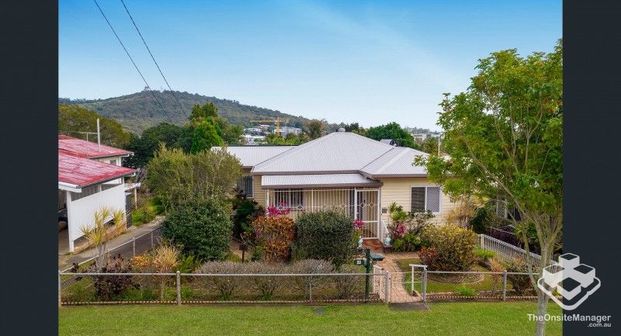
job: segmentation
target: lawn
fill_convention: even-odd
[[[298,305],[284,306],[179,306],[163,305],[99,306],[61,307],[59,314],[59,335],[131,335],[135,336],[170,335],[204,335],[208,334],[229,335],[292,335],[384,335],[534,335],[535,323],[528,320],[527,313],[534,313],[536,306],[530,302],[470,302],[466,303],[433,303],[428,311],[408,310],[396,310],[382,304],[311,306]],[[546,335],[562,335],[562,322],[548,322]],[[561,310],[556,305],[550,305],[550,314],[560,314]]]
[[[428,280],[427,293],[433,293],[450,292],[455,293],[459,292],[459,287],[468,287],[476,292],[481,291],[488,291],[494,289],[500,293],[502,286],[501,277],[493,275],[469,275],[465,277],[462,275],[450,275],[428,274]],[[411,269],[410,264],[419,264],[422,262],[417,258],[397,260],[397,264],[402,272],[406,272],[404,282],[404,286],[408,292],[411,288]],[[421,291],[421,275],[419,269],[415,276],[415,289]],[[476,271],[489,272],[489,270],[477,264],[475,264],[471,270]],[[506,287],[510,290],[513,286],[508,282]],[[457,280],[458,276],[461,280]]]

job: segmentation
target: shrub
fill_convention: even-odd
[[[116,276],[99,275],[93,277],[96,297],[101,300],[106,301],[111,299],[119,295],[127,289],[134,286],[133,280],[131,276],[122,276],[114,275]],[[100,268],[94,265],[89,271],[101,273],[128,273],[131,271],[131,267],[130,263],[126,261],[119,255],[108,260],[107,263]]]
[[[407,233],[401,238],[395,239],[393,243],[393,250],[397,252],[410,252],[415,251],[419,249],[421,244],[421,239],[419,235],[412,233]]]
[[[342,276],[335,276],[335,283],[337,291],[337,297],[340,299],[344,299],[351,298],[355,292],[356,288],[360,283],[364,283],[365,277],[361,276],[349,275],[344,275]],[[361,272],[361,268],[359,266],[346,264],[341,266],[340,271],[342,273],[357,273]]]
[[[241,238],[242,234],[252,230],[251,224],[254,220],[266,211],[256,201],[249,199],[243,194],[238,194],[233,202],[233,233],[235,237]]]
[[[507,281],[511,284],[513,289],[515,290],[516,294],[521,295],[531,288],[531,284],[530,277],[527,275],[507,274]],[[516,258],[509,261],[505,263],[506,268],[507,272],[519,272],[528,273],[528,268],[526,263],[523,258]]]
[[[332,263],[326,260],[308,259],[297,261],[290,265],[289,269],[291,273],[304,274],[317,274],[334,272],[334,267]],[[316,288],[325,281],[325,277],[297,276],[294,279],[294,284],[297,289],[304,293],[305,297],[309,296],[311,287]]]
[[[295,257],[298,259],[304,259],[308,258],[329,260],[338,268],[343,264],[351,261],[355,247],[352,243],[354,234],[354,226],[351,219],[343,213],[335,211],[321,211],[312,213],[304,213],[297,218],[296,227]]]
[[[252,223],[256,244],[261,248],[263,260],[270,262],[277,262],[290,260],[291,248],[295,235],[295,224],[292,218],[284,216],[259,216]]]
[[[156,214],[156,213],[152,207],[146,206],[144,206],[134,210],[131,212],[132,220],[132,224],[138,226],[142,224],[150,222],[155,218]]]
[[[477,247],[475,250],[475,254],[477,258],[478,258],[480,263],[486,264],[495,256],[495,252]]]
[[[476,290],[472,288],[462,285],[455,289],[455,291],[458,295],[465,296],[475,296],[476,294]]]
[[[425,261],[431,270],[458,271],[469,270],[472,265],[475,261],[474,249],[476,245],[476,234],[471,230],[453,225],[448,224],[440,226],[431,226],[426,229],[424,234],[430,242],[430,246],[437,255],[433,258],[429,258]]]
[[[171,242],[181,248],[182,252],[187,255],[193,255],[200,260],[223,260],[226,256],[229,249],[229,244],[232,226],[229,209],[222,201],[215,199],[210,199],[199,202],[193,202],[179,207],[172,211],[163,224],[162,229],[162,235]]]
[[[270,300],[276,291],[283,286],[286,279],[283,277],[277,277],[260,276],[256,277],[252,277],[253,286],[259,293],[259,298],[262,300]],[[260,263],[256,262],[252,262],[244,265],[248,273],[259,274],[280,274],[284,268],[278,265]]]
[[[438,253],[436,249],[432,247],[423,247],[418,253],[419,257],[423,263],[423,264],[428,265],[429,268],[432,269],[432,265],[436,265],[438,257]]]
[[[205,282],[206,285],[214,287],[218,292],[221,300],[227,300],[231,299],[235,290],[244,284],[248,280],[238,276],[232,276],[228,277],[224,276],[219,276],[217,277],[200,277],[201,280]],[[246,270],[245,264],[226,261],[216,261],[212,262],[208,262],[204,264],[199,268],[198,273],[211,274],[243,274]]]

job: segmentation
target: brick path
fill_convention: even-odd
[[[386,253],[383,261],[378,262],[378,265],[390,273],[390,287],[389,291],[390,295],[390,303],[421,302],[421,297],[413,296],[404,288],[405,274],[399,267],[396,262],[398,260],[416,258],[417,254],[414,252],[407,252],[403,253]]]

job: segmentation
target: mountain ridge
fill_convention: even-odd
[[[246,104],[242,104],[235,100],[225,99],[193,93],[174,91],[143,90],[138,92],[120,96],[101,99],[81,99],[59,98],[59,103],[79,105],[92,110],[103,116],[115,119],[131,132],[139,134],[145,129],[156,125],[162,122],[167,122],[178,125],[183,125],[187,120],[193,106],[197,104],[204,104],[211,101],[218,109],[218,113],[225,119],[231,123],[246,126],[251,126],[255,124],[252,120],[273,119],[277,117],[283,120],[288,120],[287,125],[300,127],[310,120],[301,116],[296,116],[271,109]]]

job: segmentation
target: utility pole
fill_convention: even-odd
[[[100,120],[101,119],[97,118],[97,141],[99,147],[100,145]]]

